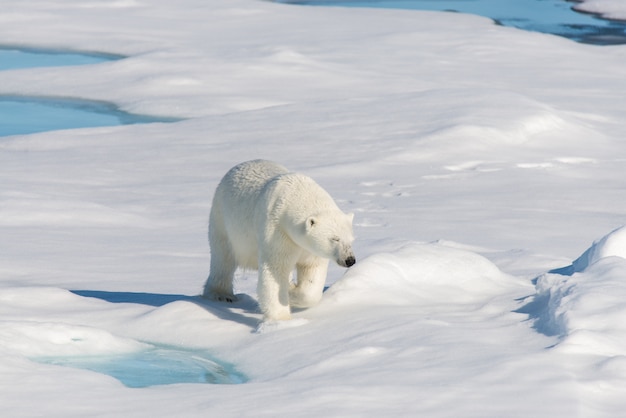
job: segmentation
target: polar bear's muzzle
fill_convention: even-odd
[[[339,258],[337,261],[338,264],[343,267],[350,267],[356,263],[356,260],[354,255],[352,254],[344,258]]]

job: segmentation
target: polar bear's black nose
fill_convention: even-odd
[[[349,256],[345,261],[345,265],[348,267],[350,267],[356,263],[356,260],[354,256]]]

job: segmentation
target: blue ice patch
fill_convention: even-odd
[[[208,384],[239,384],[244,383],[248,380],[244,375],[235,370],[234,366],[218,360],[204,351],[186,350],[162,347],[156,347],[147,351],[101,356],[84,356],[44,358],[39,358],[35,360],[43,363],[90,370],[95,372],[112,376],[129,388],[143,388],[152,386],[185,383]]]

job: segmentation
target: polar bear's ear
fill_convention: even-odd
[[[311,216],[307,218],[306,223],[306,230],[307,232],[311,231],[313,227],[317,224],[317,219],[313,216]]]
[[[354,213],[348,213],[347,216],[350,222],[352,223],[352,222],[354,218]]]

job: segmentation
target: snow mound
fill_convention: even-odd
[[[569,266],[559,269],[550,272],[555,273],[569,275],[586,270],[588,267],[602,259],[614,256],[626,259],[626,225],[616,229],[600,239],[595,241],[590,248],[589,248]]]
[[[538,312],[537,328],[544,333],[561,337],[560,349],[570,352],[586,353],[604,356],[626,355],[626,294],[626,260],[620,257],[607,257],[598,261],[580,273],[569,276],[554,274],[546,274],[537,279],[537,295],[534,300],[541,302],[541,312]]]
[[[463,142],[463,138],[479,138],[483,146],[490,146],[500,144],[520,145],[532,140],[541,134],[555,132],[570,126],[557,110],[543,103],[520,94],[495,90],[455,89],[435,92],[431,92],[431,97],[426,98],[429,102],[448,103],[445,109],[440,109],[439,117],[446,120],[443,128],[435,131],[433,140],[447,139],[458,143]],[[450,106],[450,101],[454,101],[454,106]],[[512,106],[503,106],[504,102]]]
[[[150,346],[132,339],[116,336],[104,330],[87,326],[53,322],[17,321],[1,321],[0,326],[0,346],[5,354],[19,355],[29,357],[85,356],[123,354],[144,350]]]
[[[581,12],[596,14],[606,19],[626,20],[626,4],[621,0],[581,0],[573,6],[574,10]]]
[[[626,315],[626,237],[626,227],[620,227],[597,241],[569,266],[552,271],[537,278],[536,287],[537,292],[527,310],[535,320],[535,328],[544,334],[560,336],[561,341],[558,345],[559,349],[570,352],[587,353],[602,356],[626,355],[626,324],[623,319]]]
[[[366,306],[377,305],[419,305],[480,303],[502,292],[512,278],[499,270],[495,265],[485,258],[475,253],[438,244],[415,244],[405,246],[394,252],[376,254],[358,262],[338,281],[327,291],[322,304],[352,305],[357,304]]]

